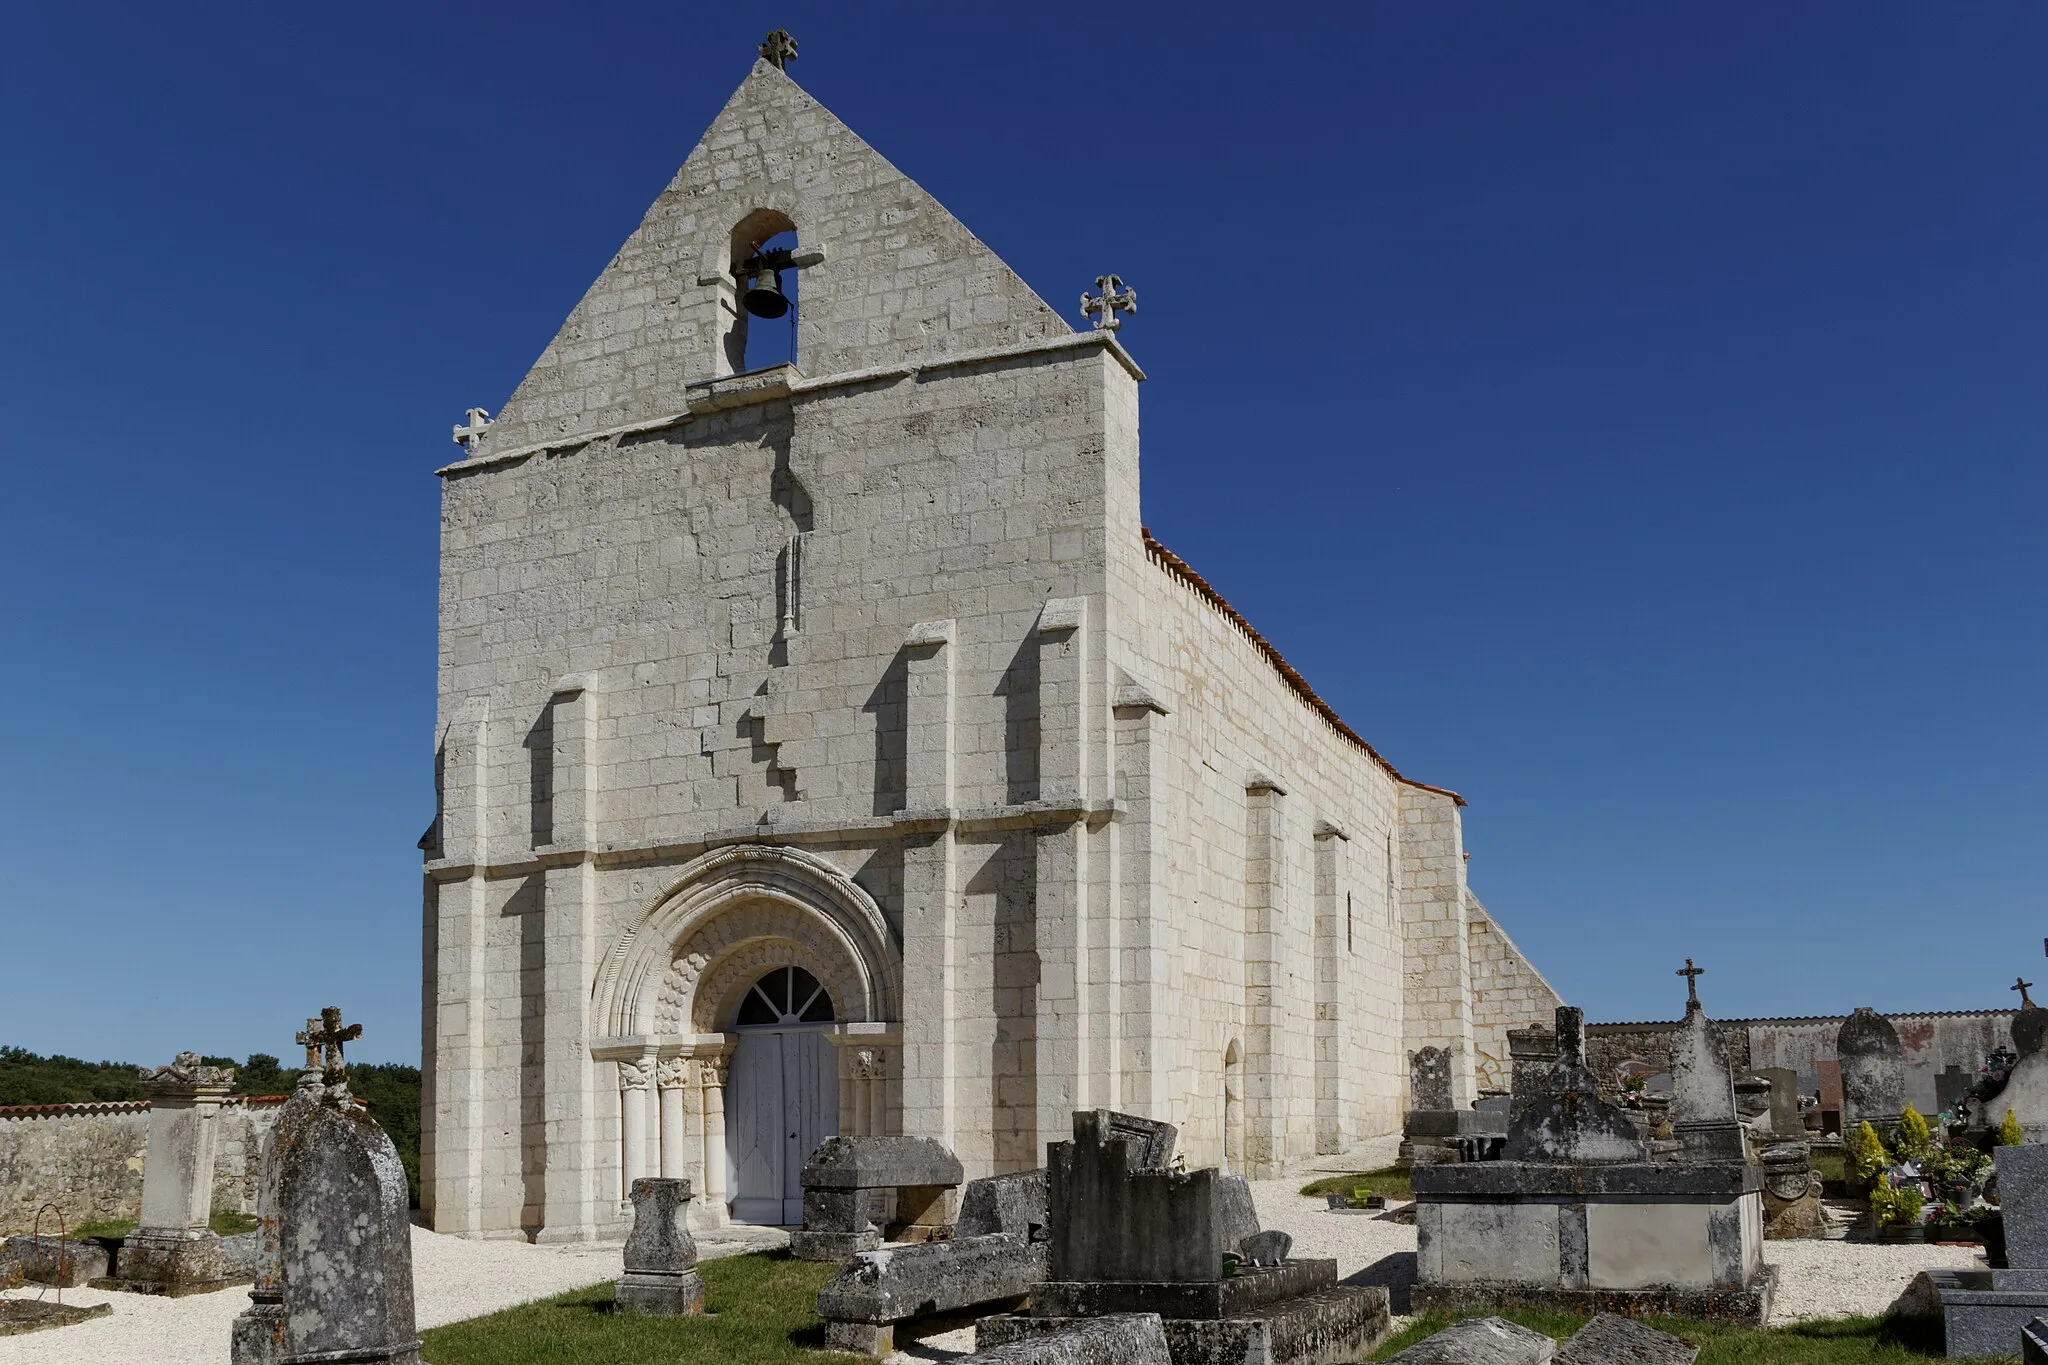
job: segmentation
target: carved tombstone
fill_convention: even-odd
[[[251,1308],[235,1320],[231,1342],[231,1365],[303,1365],[345,1361],[355,1365],[419,1365],[420,1344],[415,1331],[408,1188],[395,1145],[348,1092],[341,1043],[360,1034],[360,1026],[340,1027],[340,1010],[329,1008],[299,1036],[311,1055],[325,1050],[324,1069],[306,1071],[264,1146],[262,1189],[259,1204],[261,1250]]]
[[[1869,1121],[1882,1137],[1890,1140],[1905,1106],[1903,1049],[1893,1024],[1869,1007],[1859,1007],[1841,1026],[1837,1036],[1837,1053],[1841,1070],[1843,1131],[1852,1134],[1860,1123]]]
[[[222,1288],[227,1283],[219,1239],[209,1228],[218,1110],[230,1091],[234,1069],[203,1065],[197,1053],[180,1053],[170,1066],[138,1069],[140,1082],[150,1102],[148,1149],[145,1163],[140,1226],[124,1239],[118,1259],[118,1283],[131,1291],[178,1294]]]
[[[1696,1000],[1692,1000],[1671,1041],[1672,1094],[1669,1115],[1676,1139],[1682,1144],[1684,1159],[1692,1161],[1740,1161],[1746,1158],[1725,1041]]]
[[[1769,1083],[1769,1128],[1774,1136],[1783,1139],[1803,1138],[1805,1130],[1801,1111],[1797,1072],[1790,1068],[1770,1067],[1760,1069],[1757,1073]]]
[[[1534,1163],[1611,1164],[1645,1160],[1648,1148],[1625,1113],[1613,1104],[1598,1097],[1596,1079],[1586,1064],[1583,1010],[1561,1006],[1556,1009],[1556,1056],[1543,1075],[1530,1074],[1528,1098],[1516,1094],[1521,1109],[1511,1122],[1504,1149],[1504,1160]]]
[[[1427,1111],[1446,1111],[1453,1108],[1451,1079],[1450,1053],[1442,1047],[1427,1046],[1409,1054],[1411,1073],[1411,1109]]]
[[[615,1302],[620,1312],[653,1316],[690,1316],[703,1313],[703,1282],[696,1269],[698,1251],[685,1223],[692,1193],[689,1180],[642,1177],[631,1182],[630,1195],[634,1208],[633,1228],[624,1249],[624,1273],[615,1284]]]

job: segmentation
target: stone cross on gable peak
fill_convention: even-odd
[[[345,1079],[344,1044],[362,1037],[361,1024],[342,1025],[340,1008],[330,1006],[323,1009],[319,1019],[309,1019],[307,1028],[298,1033],[295,1040],[307,1049],[307,1065],[309,1070],[322,1064],[324,1078],[331,1084]]]
[[[2009,989],[2019,992],[2021,999],[2021,1009],[2028,1009],[2035,1007],[2028,994],[2029,988],[2035,984],[2027,982],[2022,978],[2016,977],[2016,984]]]
[[[491,414],[483,408],[469,408],[466,413],[466,425],[457,425],[452,428],[452,438],[455,444],[464,446],[466,450],[472,448],[476,440],[487,431],[492,424]]]
[[[770,32],[758,47],[759,57],[779,69],[785,69],[788,62],[796,59],[798,55],[797,42],[787,30],[779,28]]]
[[[1688,994],[1688,1012],[1701,1007],[1696,991],[1697,977],[1704,974],[1705,970],[1695,966],[1692,958],[1688,957],[1684,968],[1677,971],[1676,974],[1687,978]]]
[[[1107,274],[1097,278],[1096,284],[1099,294],[1092,295],[1084,291],[1081,297],[1080,310],[1084,318],[1091,319],[1094,330],[1115,332],[1123,323],[1117,314],[1134,314],[1137,310],[1137,297],[1134,289],[1128,288],[1117,274]]]

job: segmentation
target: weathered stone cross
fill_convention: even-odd
[[[452,428],[452,438],[455,443],[467,447],[485,432],[491,426],[491,415],[487,410],[480,408],[471,408],[466,411],[467,425],[457,425]]]
[[[1686,977],[1688,982],[1688,1010],[1699,1005],[1696,989],[1696,980],[1698,976],[1704,974],[1704,969],[1697,968],[1694,964],[1693,959],[1687,958],[1685,968],[1679,970],[1675,974]]]
[[[319,1020],[309,1019],[307,1028],[296,1035],[296,1041],[307,1048],[307,1064],[309,1069],[320,1061],[320,1053],[325,1057],[324,1074],[330,1084],[345,1075],[343,1044],[361,1037],[363,1028],[359,1023],[342,1027],[339,1007],[324,1007]]]
[[[1092,320],[1093,329],[1114,331],[1120,328],[1122,319],[1118,318],[1117,313],[1134,314],[1137,310],[1137,298],[1134,290],[1127,287],[1118,275],[1109,274],[1097,278],[1096,283],[1100,295],[1091,295],[1084,291],[1081,297],[1080,309],[1083,316]]]
[[[2019,992],[2021,999],[2021,1008],[2033,1008],[2033,1003],[2028,996],[2028,990],[2034,983],[2025,982],[2022,978],[2016,978],[2016,984],[2009,989]]]
[[[769,33],[759,47],[759,56],[779,69],[786,69],[786,63],[797,58],[798,54],[796,41],[786,29],[778,29]]]

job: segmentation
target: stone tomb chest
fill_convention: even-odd
[[[946,1237],[953,1221],[953,1191],[962,1183],[963,1169],[954,1154],[935,1139],[903,1136],[829,1137],[812,1152],[801,1171],[805,1226],[791,1236],[790,1253],[798,1259],[842,1261],[882,1246],[885,1226],[891,1240],[922,1242]]]
[[[1418,1242],[1417,1308],[1450,1310],[1478,1306],[1522,1305],[1579,1312],[1711,1317],[1761,1323],[1768,1315],[1773,1276],[1762,1260],[1762,1171],[1744,1160],[1653,1159],[1625,1114],[1599,1097],[1583,1059],[1583,1025],[1579,1010],[1558,1010],[1558,1058],[1546,1071],[1519,1074],[1517,1108],[1502,1161],[1419,1167],[1414,1172]]]
[[[1110,1315],[1157,1313],[1175,1365],[1252,1361],[1273,1365],[1320,1365],[1362,1358],[1385,1331],[1389,1319],[1384,1288],[1338,1285],[1334,1260],[1289,1260],[1285,1234],[1258,1232],[1246,1185],[1211,1168],[1188,1172],[1168,1167],[1178,1132],[1168,1124],[1100,1110],[1073,1115],[1074,1139],[1050,1146],[1048,1165],[1050,1279],[1032,1287],[1030,1313],[989,1316],[977,1325],[977,1346],[986,1350]]]

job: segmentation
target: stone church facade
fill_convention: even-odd
[[[1260,1175],[1399,1130],[1411,1049],[1449,1047],[1459,1102],[1502,1080],[1505,1030],[1546,1019],[1557,999],[1467,889],[1458,796],[1405,778],[1342,722],[1215,591],[1144,529],[1139,509],[1138,366],[1110,330],[1076,331],[957,221],[770,63],[759,62],[513,395],[443,474],[436,820],[425,847],[423,1202],[439,1231],[568,1241],[617,1232],[624,1183],[641,1174],[693,1178],[702,1220],[793,1221],[797,1168],[813,1142],[834,1132],[929,1134],[953,1147],[971,1176],[1038,1165],[1077,1107],[1111,1106],[1180,1124],[1186,1159]],[[790,232],[799,258],[794,363],[749,370],[735,263]]]

